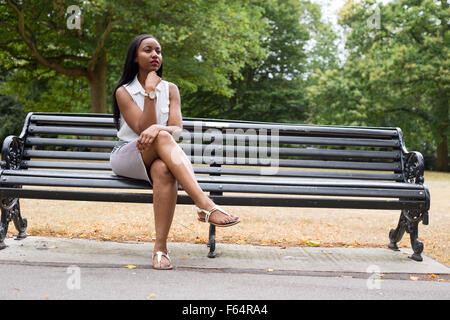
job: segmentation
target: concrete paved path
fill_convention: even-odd
[[[386,248],[267,247],[263,246],[216,244],[217,258],[211,259],[206,257],[208,250],[205,244],[169,243],[169,250],[175,269],[170,271],[158,271],[151,268],[153,243],[128,242],[124,243],[72,239],[29,237],[19,242],[11,238],[6,240],[7,248],[0,251],[0,299],[79,299],[186,300],[275,300],[320,299],[334,300],[365,299],[450,299],[450,268],[424,255],[424,262],[417,262],[408,258],[410,250],[393,251]]]

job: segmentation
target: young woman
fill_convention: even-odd
[[[153,268],[158,269],[172,269],[172,265],[167,252],[167,239],[173,217],[177,199],[178,182],[194,202],[198,213],[198,220],[222,227],[232,226],[240,222],[238,217],[231,215],[215,204],[202,190],[196,180],[193,168],[187,156],[177,144],[172,135],[181,132],[182,128],[181,101],[178,89],[175,84],[162,80],[162,63],[161,46],[155,37],[148,35],[139,35],[130,44],[127,55],[122,76],[114,90],[113,99],[114,118],[118,131],[117,135],[120,140],[111,153],[110,161],[113,172],[118,175],[148,181],[153,187],[153,205],[154,209],[156,238],[153,256]]]

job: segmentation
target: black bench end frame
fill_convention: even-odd
[[[218,205],[235,206],[310,207],[323,208],[401,210],[398,226],[389,232],[389,248],[398,250],[397,244],[406,232],[410,234],[413,260],[422,261],[423,243],[418,240],[418,223],[428,224],[428,212],[430,204],[430,194],[424,183],[424,161],[420,152],[407,152],[400,128],[352,127],[346,126],[300,125],[276,123],[186,118],[183,122],[183,132],[179,138],[180,145],[193,164],[196,176],[202,188]],[[5,247],[4,240],[11,220],[18,231],[17,239],[26,238],[27,221],[20,213],[19,198],[119,202],[152,203],[153,197],[148,183],[113,175],[109,163],[109,155],[117,139],[111,114],[28,113],[20,137],[8,136],[3,143],[0,176],[1,221],[0,226],[0,249]],[[215,257],[215,226],[209,225],[209,257]],[[193,204],[192,200],[184,193],[179,193],[177,204]]]

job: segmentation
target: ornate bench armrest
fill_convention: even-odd
[[[413,151],[405,154],[405,161],[403,169],[403,173],[404,181],[410,183],[418,184],[422,185],[424,182],[424,160],[422,154],[418,152]]]
[[[1,153],[2,157],[1,165],[1,169],[19,169],[23,156],[24,144],[22,139],[16,136],[9,136],[4,139]]]

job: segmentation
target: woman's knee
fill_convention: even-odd
[[[165,144],[171,142],[175,142],[174,138],[173,138],[172,134],[165,130],[160,130],[155,140],[158,142],[161,142]]]
[[[173,182],[175,179],[169,169],[167,165],[160,159],[156,159],[152,164],[150,169],[150,173],[152,178],[155,182],[155,180],[166,182]]]

